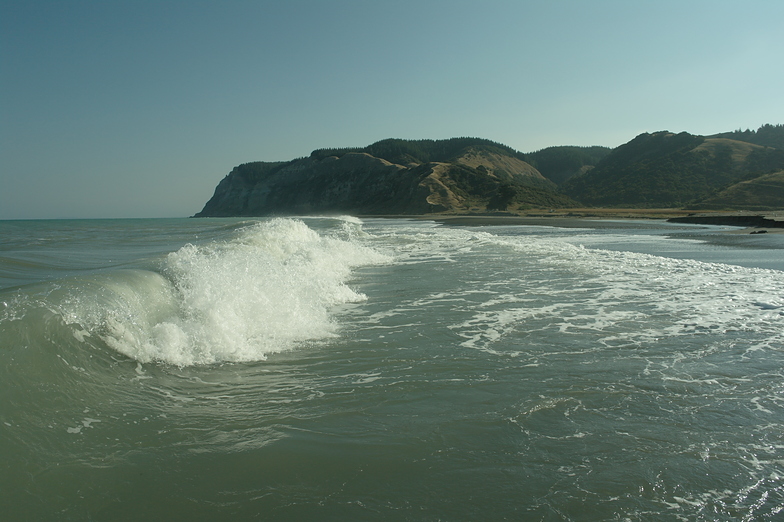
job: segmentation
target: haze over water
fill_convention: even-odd
[[[9,520],[267,519],[293,520],[776,520],[784,504],[784,241],[784,235],[732,235],[719,228],[649,222],[575,221],[571,227],[535,226],[448,227],[431,221],[324,218],[0,222],[0,504]]]

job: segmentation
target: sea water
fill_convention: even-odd
[[[315,218],[50,221],[0,221],[0,509],[4,520],[781,520],[784,508],[784,234],[740,235],[729,228],[626,221],[541,222],[526,226],[453,227],[427,220],[362,219],[344,216]]]

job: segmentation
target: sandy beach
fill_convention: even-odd
[[[704,224],[727,225],[734,226],[739,218],[761,218],[777,222],[772,226],[751,226],[725,231],[730,234],[742,234],[759,233],[763,230],[767,233],[784,234],[784,210],[758,212],[754,211],[694,211],[679,209],[581,209],[563,209],[548,211],[543,210],[523,212],[518,214],[504,213],[465,215],[445,214],[435,214],[412,216],[394,216],[433,220],[444,224],[458,226],[496,226],[519,225],[541,225],[571,228],[595,228],[598,221],[612,220],[614,228],[639,227],[640,220],[656,221],[661,220],[694,218],[696,222],[701,218],[708,218],[714,222]]]

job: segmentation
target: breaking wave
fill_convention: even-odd
[[[387,262],[385,256],[352,240],[359,232],[360,222],[350,219],[338,220],[339,225],[321,236],[300,220],[279,218],[243,227],[229,240],[198,246],[189,244],[168,255],[157,270],[124,269],[24,287],[5,297],[0,308],[0,323],[23,321],[12,328],[21,336],[62,335],[70,342],[99,342],[142,363],[157,361],[182,366],[199,364],[263,360],[268,354],[289,349],[303,342],[334,336],[337,326],[330,312],[336,305],[363,301],[366,296],[351,289],[348,283],[354,267]],[[59,323],[60,332],[36,333],[44,314],[48,323]]]

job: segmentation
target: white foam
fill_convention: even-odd
[[[144,307],[129,314],[109,314],[104,318],[105,331],[103,338],[111,347],[141,362],[161,361],[182,366],[227,361],[244,361],[261,360],[271,353],[289,349],[303,341],[324,338],[334,334],[336,327],[331,317],[331,308],[338,304],[363,301],[366,297],[347,286],[353,267],[386,262],[387,258],[373,250],[346,239],[320,236],[300,220],[276,219],[244,228],[233,241],[205,246],[187,245],[167,257],[164,273],[171,281],[171,296],[176,307],[171,313],[151,315]]]
[[[392,311],[376,312],[372,319],[380,320],[418,305],[430,307],[451,306],[450,316],[455,318],[449,328],[462,339],[462,346],[497,353],[515,353],[520,348],[506,343],[523,332],[552,332],[561,335],[587,334],[601,345],[634,345],[656,342],[660,339],[709,334],[714,337],[733,332],[753,332],[759,349],[780,349],[784,333],[784,284],[780,271],[672,258],[630,251],[603,250],[572,244],[578,241],[601,244],[607,237],[595,238],[589,235],[557,237],[497,235],[481,231],[440,227],[425,223],[399,223],[393,228],[377,230],[375,240],[391,250],[399,264],[460,263],[466,268],[455,268],[454,273],[463,277],[458,285],[444,279],[445,287],[432,289],[428,296],[399,303]],[[614,243],[624,242],[633,248],[640,237],[619,235],[610,238]],[[646,240],[671,246],[676,244],[666,239],[646,236]]]

